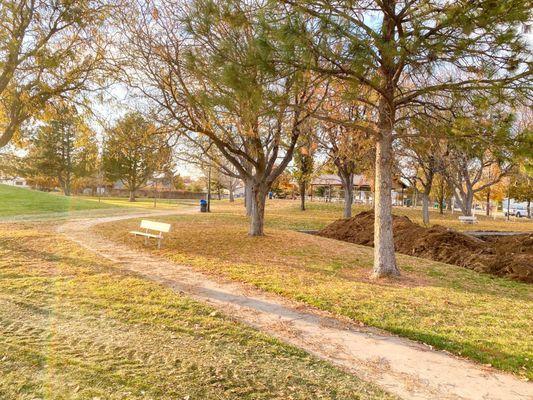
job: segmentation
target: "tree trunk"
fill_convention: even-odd
[[[300,206],[301,211],[305,211],[306,210],[305,205],[306,185],[306,184],[305,180],[301,180],[299,183],[300,199],[301,199]]]
[[[229,189],[229,202],[233,203],[235,199],[234,198],[234,189],[233,184],[234,183],[230,184]]]
[[[396,264],[392,226],[392,201],[391,197],[392,183],[392,122],[395,116],[391,112],[384,109],[391,107],[382,100],[380,101],[380,136],[376,144],[375,175],[375,194],[374,209],[375,213],[374,230],[374,260],[373,277],[391,276],[400,274]]]
[[[422,211],[423,221],[424,225],[428,226],[430,221],[429,214],[429,196],[426,192],[422,192]]]
[[[135,190],[130,190],[129,193],[129,202],[135,202],[136,200],[135,194]]]
[[[253,203],[251,219],[249,234],[249,236],[264,236],[264,220],[265,204],[268,191],[266,188],[261,185],[254,185],[252,191],[253,195],[252,197]]]
[[[527,204],[527,208],[528,218],[531,218],[531,201],[528,197]]]
[[[439,212],[442,216],[444,213],[444,197],[445,195],[444,180],[441,178],[439,182],[438,202]]]
[[[345,202],[343,216],[346,219],[351,218],[352,216],[353,192],[353,185],[350,186],[347,191],[346,189],[344,194],[345,200]]]
[[[69,172],[67,172],[66,175],[64,185],[64,192],[65,196],[71,196],[71,177]]]
[[[490,187],[488,188],[487,189],[486,206],[486,216],[490,216],[490,195],[491,191]]]
[[[347,219],[352,217],[352,207],[354,195],[353,190],[353,174],[348,174],[348,178],[342,180],[344,188],[344,201],[345,201],[343,214],[343,218]]]
[[[58,181],[59,185],[65,196],[67,195],[66,193],[67,191],[66,186],[66,182],[62,175],[60,173],[58,177]]]
[[[468,193],[467,196],[465,200],[465,208],[466,216],[472,216],[473,197],[473,194]]]
[[[464,193],[464,194],[457,198],[459,205],[464,216],[472,216],[473,195],[474,194],[469,191],[468,191]]]
[[[252,216],[253,208],[254,208],[252,182],[251,180],[246,180],[245,183],[245,197],[246,215],[248,216]]]
[[[465,216],[472,216],[472,207],[474,194],[473,191],[467,188],[467,191],[461,190],[456,190],[455,197],[457,203],[458,203],[462,213]]]

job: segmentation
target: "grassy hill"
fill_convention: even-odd
[[[68,197],[58,194],[41,192],[29,189],[16,187],[0,184],[0,217],[6,217],[33,214],[58,213],[67,213],[73,211],[110,208],[117,206],[113,204],[98,203],[97,201],[89,200],[73,197]]]

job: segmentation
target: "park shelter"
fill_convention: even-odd
[[[322,174],[313,178],[309,186],[309,197],[312,202],[314,199],[328,202],[343,201],[344,199],[342,182],[339,176],[334,174]],[[360,174],[353,177],[354,193],[354,203],[371,204],[373,197],[373,181],[364,175]],[[394,179],[392,193],[393,204],[402,204],[404,191],[407,186],[398,179]]]

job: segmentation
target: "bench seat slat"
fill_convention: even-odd
[[[140,228],[143,229],[147,229],[162,232],[168,233],[170,230],[171,225],[166,223],[152,221],[146,220],[141,220]]]
[[[130,231],[131,234],[143,236],[154,238],[162,238],[162,236],[161,235],[157,235],[149,233],[137,231]]]
[[[477,223],[477,218],[474,216],[459,216],[458,218],[460,222],[464,223],[471,224]]]

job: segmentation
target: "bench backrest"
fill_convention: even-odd
[[[164,232],[166,233],[170,231],[172,225],[165,223],[146,220],[141,220],[141,224],[140,225],[141,229],[147,229],[155,231]]]
[[[476,217],[474,216],[459,216],[458,219],[461,220],[476,220]]]

